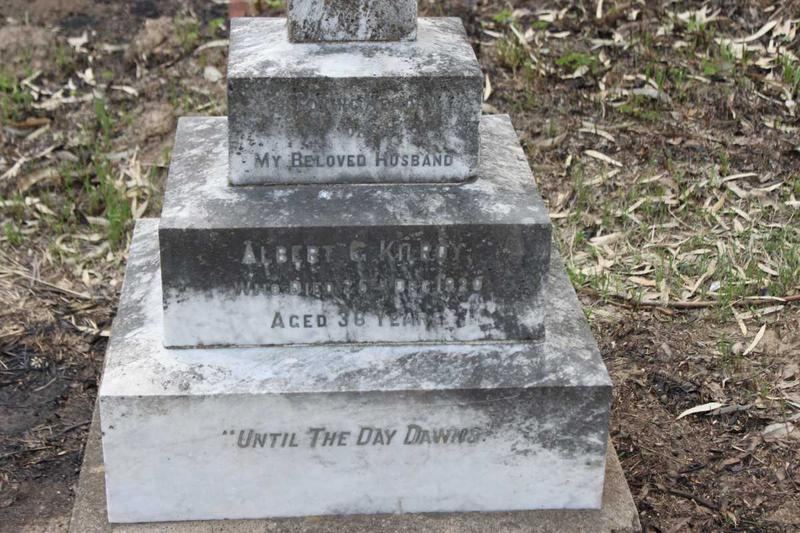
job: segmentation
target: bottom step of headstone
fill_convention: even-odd
[[[147,220],[137,223],[120,304],[107,354],[99,401],[110,522],[138,522],[361,514],[530,510],[535,509],[599,509],[602,501],[611,393],[609,377],[560,259],[554,253],[544,299],[547,306],[546,338],[540,343],[421,345],[295,346],[254,348],[172,349],[163,348],[157,221]]]
[[[641,527],[637,510],[613,446],[608,446],[602,506],[601,510],[547,510],[481,513],[387,514],[248,520],[161,522],[144,524],[110,524],[107,515],[103,460],[98,416],[95,414],[87,442],[68,533],[262,533],[270,531],[292,533],[378,533],[382,532],[423,533],[519,533],[591,532],[596,533],[640,533]]]

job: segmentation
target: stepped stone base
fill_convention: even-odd
[[[68,533],[262,533],[269,532],[300,533],[380,533],[507,533],[524,531],[528,533],[584,532],[607,533],[637,533],[641,531],[637,510],[613,446],[608,446],[602,506],[601,510],[547,510],[483,513],[450,513],[386,515],[362,515],[246,520],[167,522],[140,524],[109,524],[107,515],[104,472],[99,421],[96,413],[85,449],[84,459]]]
[[[160,275],[156,219],[137,223],[119,308],[107,354],[99,398],[109,513],[112,522],[130,522],[386,513],[601,508],[611,396],[611,382],[560,259],[554,254],[546,282],[547,336],[539,343],[476,344],[300,346],[212,349],[166,349],[162,344]]]

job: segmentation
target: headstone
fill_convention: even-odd
[[[480,72],[459,25],[452,19],[420,19],[416,41],[291,43],[283,19],[236,20],[231,33],[229,117],[180,120],[161,221],[140,220],[134,234],[119,311],[112,331],[99,398],[109,521],[134,522],[351,514],[599,508],[602,501],[611,396],[611,382],[558,254],[551,247],[551,224],[508,116],[480,117]],[[332,9],[368,8],[386,14],[393,2],[328,2],[319,25],[303,26],[318,39],[339,35]],[[366,30],[355,37],[374,39],[390,30],[365,15]],[[375,165],[377,156],[398,163]]]
[[[385,41],[412,40],[416,38],[417,20],[417,0],[288,0],[288,25],[289,39],[294,42],[357,41]]]

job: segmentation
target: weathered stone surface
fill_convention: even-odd
[[[170,346],[225,345],[269,345],[294,343],[513,340],[536,340],[543,336],[542,279],[547,269],[552,228],[508,116],[485,117],[482,126],[483,156],[476,181],[458,186],[428,185],[261,187],[231,187],[224,181],[227,168],[225,118],[181,119],[163,207],[160,236],[164,289],[165,345]]]
[[[417,13],[417,0],[288,0],[288,28],[290,40],[294,42],[347,41],[388,41],[411,40],[416,39]]]
[[[109,524],[107,515],[104,473],[99,422],[99,418],[95,412],[84,454],[83,463],[68,531],[74,533],[261,533],[273,531],[285,533],[484,533],[488,532],[499,533],[566,533],[581,532],[608,533],[639,533],[641,528],[637,510],[613,446],[607,446],[606,469],[601,510],[536,510],[532,511],[361,515],[262,519],[258,520],[193,521],[128,524]],[[63,531],[65,526],[55,527],[53,531]]]
[[[230,180],[232,184],[439,182],[465,181],[478,166],[479,139],[478,135],[483,79],[475,56],[459,18],[424,18],[419,21],[418,40],[405,42],[296,44],[287,39],[284,19],[266,18],[232,19],[228,73],[230,140]]]
[[[167,349],[162,346],[160,275],[156,220],[137,223],[119,308],[108,349],[99,399],[109,517],[114,522],[376,513],[600,508],[611,396],[611,382],[560,259],[554,255],[548,275],[548,334],[542,343],[431,345],[304,346],[215,349]]]

